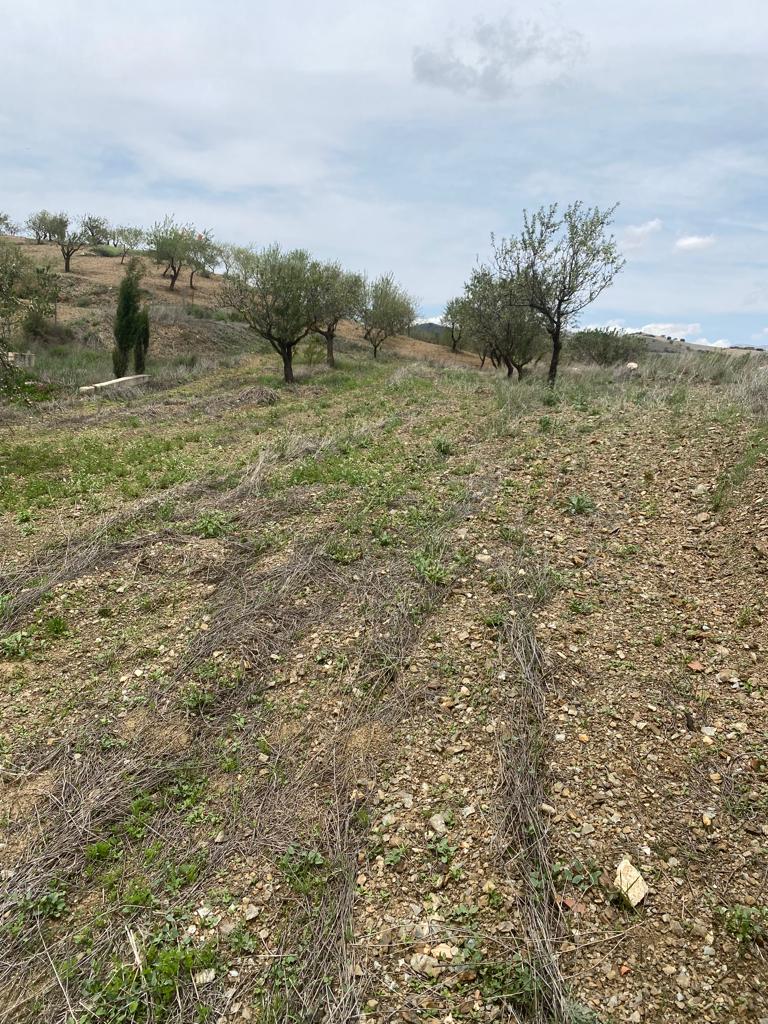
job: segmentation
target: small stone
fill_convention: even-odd
[[[633,908],[645,899],[648,892],[648,887],[638,869],[625,856],[619,864],[614,884],[619,891],[623,894]]]
[[[193,978],[196,985],[203,986],[210,984],[216,979],[216,972],[214,968],[208,968],[194,974]]]
[[[414,953],[410,960],[410,966],[416,973],[435,978],[439,976],[443,969],[438,960],[428,954],[420,953]]]
[[[260,911],[258,907],[253,904],[249,904],[245,909],[244,916],[246,921],[251,921],[258,917]]]
[[[440,834],[445,834],[447,831],[447,827],[443,813],[437,813],[429,819],[429,824],[434,831]]]

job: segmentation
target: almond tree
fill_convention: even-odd
[[[126,257],[129,253],[134,251],[141,245],[145,238],[145,233],[143,229],[138,227],[124,226],[119,226],[114,229],[113,236],[113,240],[116,247],[121,249],[121,264],[123,264]]]
[[[555,384],[562,345],[563,330],[574,324],[580,313],[610,285],[625,263],[618,250],[615,238],[607,232],[617,205],[602,210],[575,202],[559,216],[557,204],[542,208],[530,215],[525,210],[523,229],[519,236],[493,242],[496,267],[501,275],[515,280],[530,307],[540,315],[552,346],[548,378],[551,387]]]
[[[194,276],[197,271],[203,273],[213,271],[219,259],[219,248],[215,243],[209,230],[196,233],[191,243],[188,256],[188,260],[190,268],[189,287],[194,290]]]
[[[55,217],[53,240],[58,244],[64,260],[64,272],[71,272],[71,259],[74,254],[84,248],[87,243],[87,237],[83,229],[76,229],[70,226],[69,218],[64,213]]]
[[[292,362],[295,347],[314,329],[317,297],[313,263],[305,250],[284,251],[277,243],[258,251],[240,250],[220,293],[220,303],[237,311],[252,330],[269,343],[282,359],[285,383],[294,382]]]
[[[337,261],[313,264],[315,295],[314,331],[326,340],[326,362],[329,367],[335,367],[334,342],[339,322],[343,319],[352,319],[363,301],[365,284],[362,275],[346,271]]]

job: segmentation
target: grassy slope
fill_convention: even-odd
[[[0,1021],[55,1021],[67,1012],[84,1021],[216,1020],[226,1006],[236,1020],[427,1019],[678,1020],[681,1006],[702,1020],[755,1020],[767,1004],[760,937],[766,857],[765,677],[766,457],[762,428],[728,388],[566,377],[557,400],[534,383],[518,388],[466,369],[372,361],[349,354],[337,373],[315,372],[298,388],[280,388],[273,361],[260,355],[169,391],[18,414],[0,449],[3,624],[1,663],[5,899]],[[627,853],[652,887],[644,906],[633,912],[616,899],[612,875]]]

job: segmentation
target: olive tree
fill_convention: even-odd
[[[293,383],[293,356],[295,347],[314,329],[316,309],[316,285],[313,264],[307,252],[300,249],[285,251],[277,243],[260,250],[240,250],[220,293],[220,303],[235,310],[255,333],[268,342],[282,360],[285,383]]]
[[[555,386],[564,330],[575,323],[580,313],[610,285],[625,263],[618,250],[615,238],[607,232],[617,206],[605,209],[586,207],[579,201],[569,205],[561,215],[556,203],[530,214],[524,210],[522,231],[519,236],[493,241],[496,266],[500,274],[516,281],[531,308],[540,315],[551,342],[551,357],[548,376],[550,386]]]
[[[495,366],[504,366],[510,378],[516,370],[519,380],[523,378],[527,365],[541,358],[546,346],[546,337],[540,318],[530,307],[515,280],[502,277],[485,266],[474,270],[467,284],[459,308],[465,334],[484,360],[489,355]]]
[[[417,313],[415,300],[400,286],[395,282],[393,275],[386,274],[365,283],[362,293],[362,300],[357,313],[357,318],[363,328],[364,337],[371,345],[375,359],[384,341],[393,335],[405,333],[410,327],[415,319]]]
[[[163,276],[170,275],[170,290],[174,290],[179,275],[185,264],[189,263],[196,235],[195,229],[190,224],[184,225],[178,224],[172,216],[166,216],[162,222],[157,222],[148,233],[147,238],[155,252],[156,262],[166,264]]]
[[[326,343],[326,362],[329,367],[335,367],[334,342],[339,323],[343,319],[351,319],[360,308],[364,297],[365,282],[362,275],[347,271],[337,262],[313,263],[314,308],[314,332],[323,337]]]

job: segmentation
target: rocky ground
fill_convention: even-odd
[[[316,372],[297,387],[273,390],[272,367],[260,358],[170,391],[135,395],[127,401],[46,406],[11,419],[0,453],[2,767],[3,873],[0,1021],[515,1021],[563,1022],[758,1021],[767,1016],[768,826],[765,588],[768,553],[767,434],[738,381],[666,380],[571,372],[554,397],[536,382],[520,386],[466,368],[347,358],[337,373]]]

